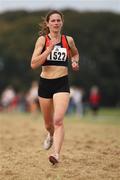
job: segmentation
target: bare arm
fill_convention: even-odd
[[[36,43],[35,47],[31,60],[31,68],[35,69],[43,64],[46,60],[48,56],[52,50],[54,46],[53,42],[52,44],[51,42],[50,46],[42,53],[43,48],[45,44],[45,37],[41,36],[42,37],[39,37]]]
[[[77,49],[75,44],[73,38],[68,36],[67,40],[68,38],[68,42],[70,47],[70,53],[72,66],[73,70],[78,70],[79,68],[79,54],[78,49]]]

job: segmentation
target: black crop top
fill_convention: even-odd
[[[65,35],[62,35],[61,38],[61,42],[55,45],[53,50],[51,52],[47,58],[47,59],[44,64],[41,65],[43,66],[53,65],[60,66],[68,66],[68,60],[70,51],[70,47],[69,47],[67,39]],[[49,46],[50,40],[50,38],[47,34],[45,37],[45,45],[42,52],[46,51],[44,50]]]

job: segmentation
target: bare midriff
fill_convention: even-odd
[[[53,79],[68,75],[68,67],[62,66],[43,66],[42,69],[42,71],[40,75],[42,78]]]

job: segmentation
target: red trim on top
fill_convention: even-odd
[[[48,35],[45,36],[46,41],[45,46],[48,47],[50,43],[50,37],[49,39]]]
[[[67,49],[68,58],[70,55],[70,47],[69,46],[65,35],[62,35],[62,43],[63,47]]]

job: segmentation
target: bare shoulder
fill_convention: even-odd
[[[74,41],[73,37],[69,36],[66,36],[67,39],[69,44],[73,43]]]
[[[70,48],[74,48],[75,46],[74,39],[70,36],[66,36],[68,43],[70,47]]]
[[[37,39],[36,43],[36,47],[43,46],[44,46],[45,42],[45,37],[43,36],[41,36]]]

